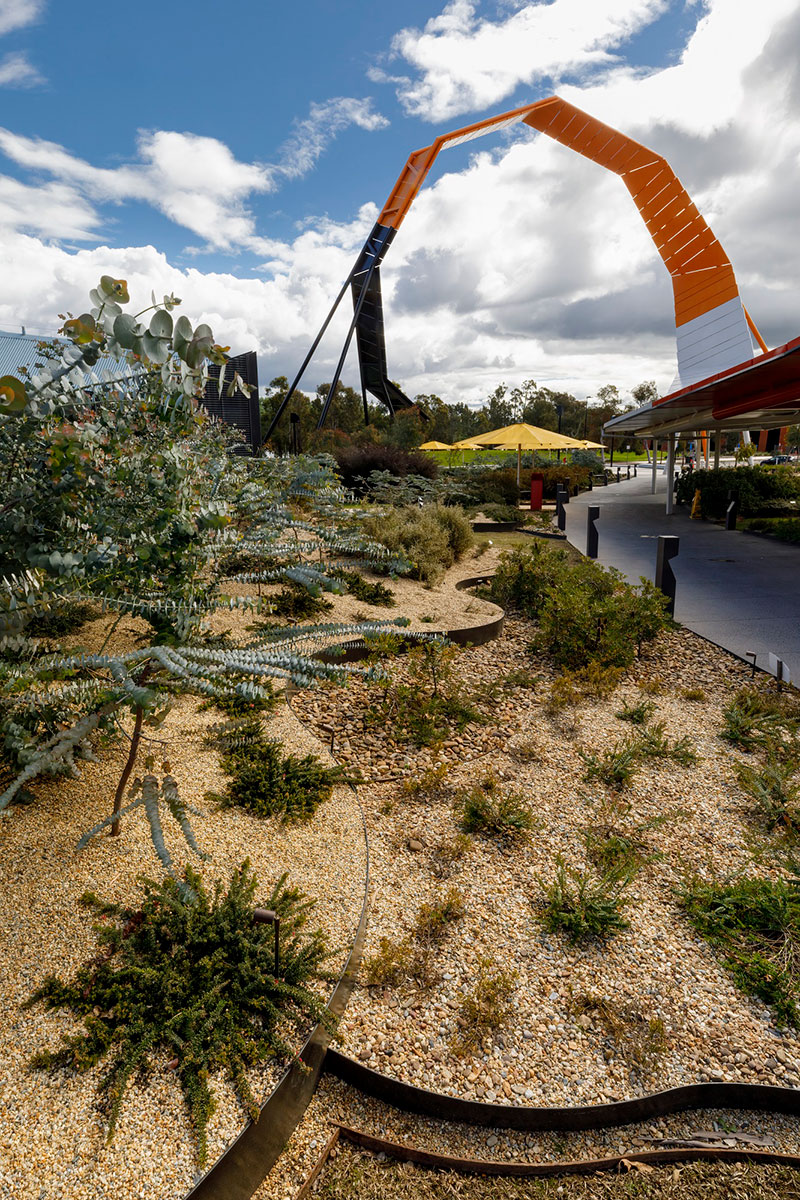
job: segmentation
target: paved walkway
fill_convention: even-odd
[[[680,553],[671,563],[676,579],[675,620],[705,637],[743,657],[749,650],[757,653],[758,666],[768,669],[770,651],[785,661],[796,684],[800,685],[800,545],[791,545],[724,528],[708,521],[690,520],[685,506],[677,507],[672,517],[665,514],[665,475],[659,470],[656,495],[651,495],[651,473],[648,469],[629,481],[598,488],[571,500],[567,507],[567,537],[576,547],[585,552],[588,504],[598,504],[599,562],[619,569],[632,583],[642,575],[654,579],[658,535],[672,534],[680,537]]]

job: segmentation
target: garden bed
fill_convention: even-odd
[[[124,745],[102,754],[100,763],[86,763],[81,781],[50,780],[38,783],[36,803],[7,809],[0,824],[0,892],[5,945],[2,979],[2,1135],[3,1183],[16,1200],[63,1196],[70,1200],[157,1196],[162,1200],[176,1200],[188,1191],[197,1177],[196,1150],[181,1090],[173,1073],[160,1060],[146,1086],[133,1086],[126,1097],[113,1143],[104,1145],[106,1123],[96,1109],[95,1097],[102,1066],[83,1074],[28,1070],[28,1057],[45,1048],[57,1048],[62,1034],[78,1032],[79,1024],[67,1014],[19,1009],[47,971],[69,978],[95,950],[91,916],[75,902],[88,888],[107,900],[128,903],[140,900],[139,875],[160,876],[146,821],[137,813],[124,820],[120,838],[97,837],[83,852],[75,852],[79,837],[107,812],[125,755]],[[212,857],[203,867],[204,879],[228,881],[233,869],[248,857],[261,884],[257,898],[266,897],[282,872],[318,901],[311,920],[322,927],[336,952],[328,964],[335,973],[342,968],[357,928],[364,892],[366,857],[361,813],[350,787],[338,786],[310,824],[284,827],[275,820],[262,821],[238,809],[221,810],[203,797],[207,790],[224,790],[225,782],[217,754],[203,743],[206,732],[220,715],[181,699],[156,736],[156,753],[168,757],[184,798],[199,810],[191,819],[200,847]],[[219,1105],[208,1125],[210,1164],[249,1120],[228,1082],[219,1076],[211,1082]],[[268,731],[299,753],[313,752],[326,759],[325,748],[284,709],[269,720]],[[254,1094],[265,1100],[277,1082],[286,1064],[273,1062],[247,1072]],[[199,865],[179,836],[170,838],[166,839],[178,869],[187,861]],[[287,1030],[298,1050],[306,1034]],[[333,984],[314,987],[325,1000]]]

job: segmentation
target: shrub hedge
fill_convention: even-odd
[[[790,512],[790,501],[800,499],[800,475],[788,466],[779,466],[770,470],[759,467],[740,466],[735,468],[703,469],[683,473],[678,480],[676,498],[678,502],[691,505],[696,489],[700,490],[703,515],[713,519],[723,519],[727,509],[729,491],[737,501],[739,516],[777,515],[785,510]]]

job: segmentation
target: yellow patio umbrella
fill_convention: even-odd
[[[580,439],[581,448],[588,449],[604,449],[604,445],[587,439]]]
[[[580,440],[568,437],[553,431],[523,423],[515,424],[469,438],[454,444],[460,448],[478,448],[482,446],[496,446],[517,449],[517,484],[520,485],[521,450],[575,449],[583,448],[583,444]]]
[[[451,445],[437,440],[432,440],[420,445],[418,449],[425,451],[430,451],[445,450],[449,451],[455,448]]]

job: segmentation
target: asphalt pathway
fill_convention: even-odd
[[[676,507],[673,516],[665,515],[666,483],[663,469],[658,473],[656,494],[652,496],[650,468],[638,472],[638,478],[599,488],[570,500],[567,509],[567,537],[582,553],[586,549],[587,507],[598,504],[599,562],[618,568],[629,581],[636,583],[641,575],[654,580],[658,537],[664,533],[680,537],[680,553],[670,562],[676,579],[675,619],[709,640],[743,657],[749,652],[756,652],[758,666],[768,670],[770,652],[786,662],[793,681],[800,686],[800,546],[777,542],[701,520],[690,520],[686,506]]]

